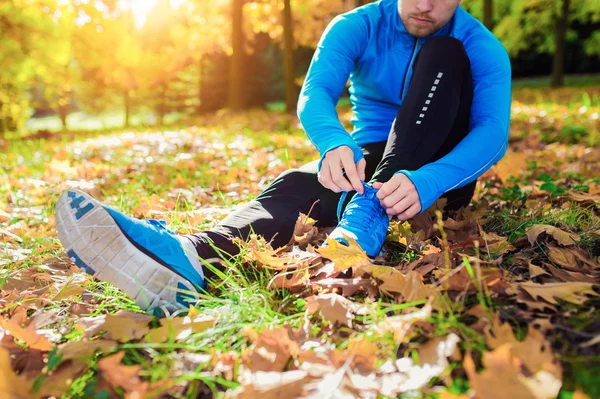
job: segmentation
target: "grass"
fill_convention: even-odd
[[[184,129],[170,127],[132,133],[109,131],[98,134],[84,132],[41,139],[12,139],[0,154],[0,209],[10,210],[10,216],[3,220],[0,212],[0,228],[23,238],[22,243],[0,235],[7,245],[0,257],[0,289],[9,277],[33,267],[43,274],[45,266],[64,265],[64,253],[55,235],[54,204],[67,185],[82,185],[102,200],[128,214],[167,220],[172,228],[184,234],[212,227],[227,214],[227,209],[254,197],[281,172],[316,159],[316,154],[292,115],[254,110],[244,114],[219,113],[194,120]],[[371,327],[384,318],[409,312],[424,302],[404,303],[396,297],[383,295],[371,304],[361,296],[352,297],[355,302],[368,304],[375,312],[357,318],[355,328],[339,328],[331,334],[321,314],[305,315],[303,298],[288,291],[267,288],[275,272],[251,267],[243,262],[245,248],[228,263],[228,274],[221,274],[197,306],[200,313],[219,317],[219,323],[213,328],[192,335],[184,341],[153,344],[136,341],[119,344],[111,353],[125,351],[124,364],[141,366],[140,376],[151,383],[171,380],[176,397],[194,398],[207,393],[221,398],[224,391],[237,386],[240,356],[250,348],[247,332],[286,326],[308,328],[309,336],[342,350],[348,347],[351,338],[365,337],[376,343],[382,364],[392,353],[418,359],[418,346],[429,338],[455,333],[462,338],[461,350],[471,349],[478,356],[486,350],[485,338],[474,329],[473,318],[463,311],[478,304],[487,312],[500,311],[523,338],[527,327],[514,302],[497,300],[479,280],[480,266],[467,260],[463,263],[477,290],[469,295],[443,298],[443,306],[427,320],[433,330],[422,329],[411,341],[399,345],[390,334],[376,334]],[[515,243],[533,224],[550,224],[581,235],[580,247],[591,253],[598,240],[594,232],[600,230],[599,205],[567,202],[555,193],[559,188],[584,192],[598,180],[594,159],[585,161],[586,148],[595,149],[598,125],[593,115],[599,111],[598,86],[554,91],[539,88],[537,80],[516,84],[511,145],[531,152],[529,167],[503,185],[492,175],[482,179],[478,194],[489,202],[487,232],[495,232]],[[597,332],[600,307],[596,299],[586,306],[563,304],[565,312],[555,316],[556,330],[549,335],[565,367],[565,384],[560,398],[568,398],[577,387],[592,397],[600,397],[598,389],[600,356],[595,348],[585,351],[577,348],[583,337]],[[74,299],[56,301],[45,308],[59,308],[66,316],[51,327],[64,327],[63,341],[76,341],[82,336],[75,328],[78,319],[68,312],[72,303],[93,303],[85,317],[112,314],[120,310],[142,312],[132,300],[110,284],[89,279],[85,284],[85,292]],[[88,358],[86,371],[72,383],[63,398],[103,398],[96,356]],[[447,379],[448,391],[459,395],[470,389],[459,362],[454,362]],[[214,372],[214,359],[221,359],[226,353],[236,353],[238,363],[229,370],[232,374]],[[395,260],[414,260],[418,252],[405,247],[393,255]],[[509,252],[501,266],[507,271],[521,267]],[[34,302],[37,298],[22,298],[1,309],[4,314],[17,306]],[[542,151],[552,141],[551,150],[564,155],[574,148],[574,157],[550,155]],[[400,397],[437,397],[428,392],[405,394]],[[567,131],[570,122],[586,127],[581,131]],[[543,246],[530,248],[536,256],[543,256]],[[35,126],[38,130],[52,125],[48,119]],[[580,172],[563,172],[581,163]],[[348,104],[341,101],[341,114],[346,115]],[[549,185],[542,191],[536,181],[542,180]],[[95,125],[75,124],[86,131]],[[16,250],[32,251],[21,256]]]

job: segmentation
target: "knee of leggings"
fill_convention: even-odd
[[[308,185],[313,184],[318,182],[317,176],[313,173],[308,172],[297,169],[290,169],[281,173],[273,183],[277,183],[282,186],[293,186],[302,189]]]
[[[439,36],[430,39],[426,42],[420,51],[420,63],[425,60],[434,61],[438,61],[444,64],[454,61],[459,62],[465,62],[470,63],[469,59],[463,44],[461,41],[453,37],[445,36]]]

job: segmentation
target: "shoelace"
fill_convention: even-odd
[[[378,200],[374,200],[375,192],[371,187],[365,185],[365,191],[362,198],[350,203],[347,207],[342,217],[339,216],[342,204],[348,192],[343,193],[338,206],[338,220],[340,220],[340,225],[346,226],[366,232],[372,231],[371,225],[378,219],[373,217],[381,212]]]

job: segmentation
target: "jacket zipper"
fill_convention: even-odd
[[[412,53],[412,55],[406,71],[402,87],[400,99],[401,99],[402,101],[406,94],[406,91],[408,87],[408,80],[409,72],[413,64],[417,51],[419,39],[417,38],[416,38]]]

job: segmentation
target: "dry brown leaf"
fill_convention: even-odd
[[[306,312],[309,314],[313,314],[320,309],[321,309],[323,317],[328,321],[333,324],[337,322],[348,327],[352,327],[352,322],[355,314],[363,314],[366,312],[366,308],[343,297],[337,294],[329,293],[308,297],[306,300]]]
[[[62,361],[73,360],[84,360],[95,353],[97,350],[106,351],[113,349],[118,345],[116,341],[104,340],[96,340],[94,341],[70,341],[60,346],[58,352],[62,357]]]
[[[427,299],[437,296],[437,292],[434,287],[423,283],[423,277],[415,271],[411,271],[404,275],[399,271],[393,268],[386,266],[369,265],[360,268],[358,273],[367,273],[383,282],[379,287],[382,291],[401,294],[405,301],[409,302]]]
[[[247,399],[273,399],[292,398],[304,396],[305,390],[304,386],[314,379],[305,370],[293,370],[281,373],[279,372],[267,372],[259,371],[255,373],[246,373],[240,377],[241,388],[232,393],[232,398]]]
[[[505,184],[511,176],[519,177],[523,172],[527,170],[528,162],[530,158],[530,154],[523,152],[516,152],[508,151],[505,155],[494,167],[498,176]]]
[[[50,343],[46,337],[37,333],[35,323],[30,323],[25,327],[23,327],[27,320],[26,310],[20,306],[10,319],[6,319],[0,316],[0,327],[4,329],[6,335],[10,335],[23,342],[30,348],[42,351],[51,351],[54,345]]]
[[[501,323],[499,315],[495,313],[490,332],[489,328],[485,330],[486,342],[492,349],[496,349],[507,343],[511,345],[511,353],[520,358],[531,374],[535,374],[539,371],[544,371],[549,372],[558,379],[562,379],[562,369],[553,354],[550,342],[546,340],[541,332],[537,330],[531,325],[528,326],[528,333],[526,338],[522,341],[518,341],[514,336],[512,328],[509,323]]]
[[[484,372],[477,373],[471,355],[467,353],[463,364],[472,387],[479,398],[492,399],[555,399],[560,389],[562,382],[546,372],[539,372],[531,378],[526,377],[521,371],[522,361],[511,353],[511,344],[507,343],[499,347],[492,352],[483,353]],[[544,385],[536,384],[536,376],[544,381]]]
[[[253,344],[253,348],[242,353],[242,361],[252,372],[261,371],[275,371],[282,372],[291,357],[296,357],[300,350],[297,342],[291,339],[289,334],[289,330],[285,328],[275,328],[273,329],[264,329],[258,334],[252,329],[244,331],[244,335],[250,338]]]
[[[533,264],[529,261],[529,270],[530,278],[533,278],[542,275],[550,275],[550,273],[549,273],[541,267]]]
[[[574,191],[569,191],[568,194],[568,198],[577,202],[586,203],[599,204],[600,202],[600,195],[597,195],[586,193]]]
[[[363,266],[372,265],[372,263],[366,254],[354,240],[348,237],[345,237],[349,243],[348,247],[334,239],[328,237],[326,241],[326,246],[319,247],[318,251],[322,257],[329,259],[335,264],[335,271],[343,271],[350,268],[354,271]]]
[[[329,278],[316,281],[311,281],[311,285],[326,292],[328,291],[338,293],[346,297],[350,297],[359,291],[365,291],[369,297],[375,297],[379,292],[377,287],[372,278],[355,278],[351,279],[339,278]],[[337,291],[341,289],[341,292]]]
[[[545,262],[545,268],[546,266],[551,273],[552,277],[553,276],[560,281],[565,282],[586,282],[593,283],[597,282],[597,279],[588,275],[582,273],[572,272],[560,269],[555,267],[551,264]]]
[[[558,283],[537,284],[532,282],[516,283],[511,291],[515,294],[517,289],[524,290],[534,299],[542,298],[544,300],[552,304],[558,304],[556,297],[566,301],[578,304],[583,304],[588,299],[586,295],[598,295],[592,288],[594,284],[582,282]]]
[[[139,372],[143,367],[140,365],[132,366],[128,366],[121,364],[121,361],[124,356],[125,352],[121,352],[98,361],[98,366],[101,376],[113,387],[121,387],[126,393],[131,398],[135,397],[140,398],[144,398],[148,389],[149,383],[141,380],[139,376]]]
[[[31,382],[24,378],[15,374],[12,368],[9,353],[6,349],[0,347],[0,397],[11,399],[25,399],[30,397]]]
[[[318,229],[314,226],[317,221],[302,213],[300,213],[295,225],[293,235],[291,239],[289,244],[293,244],[294,242],[301,246],[305,246],[315,240],[318,236]]]
[[[263,237],[252,234],[244,245],[246,249],[244,253],[244,261],[249,262],[255,262],[258,266],[269,269],[278,270],[299,269],[306,268],[313,264],[319,260],[319,256],[311,252],[303,251],[296,247],[293,247],[291,252],[284,252],[285,247],[274,250],[269,243],[267,243]]]
[[[50,397],[59,397],[69,390],[69,388],[74,380],[80,376],[80,374],[89,366],[86,362],[74,360],[76,361],[67,361],[60,364],[57,369],[54,370],[46,376],[41,385],[40,389],[37,393],[37,397],[43,398]]]
[[[515,247],[509,242],[507,237],[503,237],[493,232],[487,233],[481,228],[479,229],[482,240],[482,242],[480,242],[480,246],[485,249],[490,251],[495,254],[504,254],[511,251],[515,250]]]
[[[149,330],[149,324],[151,317],[147,315],[121,310],[114,315],[110,314],[96,317],[87,317],[81,318],[76,328],[80,330],[85,330],[84,338],[89,338],[94,336],[102,331],[106,331],[105,338],[125,342],[142,338]]]
[[[581,238],[576,234],[564,231],[554,226],[548,225],[539,224],[531,227],[526,233],[526,234],[531,245],[533,246],[537,239],[540,234],[545,233],[551,236],[560,244],[566,246],[575,245],[577,240],[578,242]]]
[[[165,318],[160,320],[161,326],[148,332],[144,338],[147,342],[158,343],[162,343],[170,341],[180,341],[188,338],[191,334],[201,332],[215,325],[215,318],[202,315],[192,316],[189,315],[184,317]]]
[[[382,321],[377,323],[373,328],[376,332],[381,334],[389,332],[393,332],[396,342],[401,342],[408,333],[414,323],[428,318],[431,316],[432,308],[431,302],[428,302],[424,307],[414,312],[408,314],[388,317]]]

